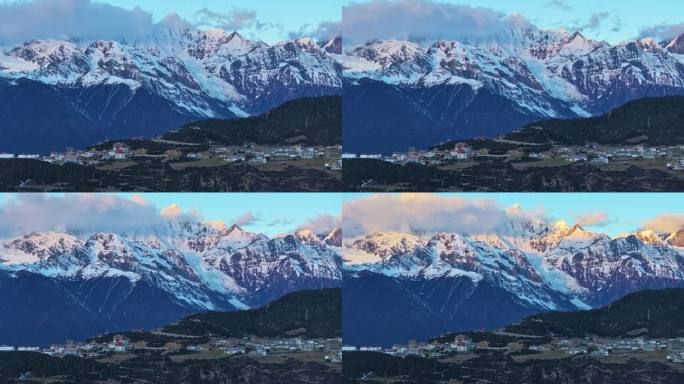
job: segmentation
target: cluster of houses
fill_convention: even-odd
[[[341,145],[331,146],[326,146],[306,147],[299,145],[267,147],[248,144],[240,146],[213,146],[208,152],[198,153],[190,153],[186,155],[189,159],[217,158],[230,163],[246,163],[257,166],[273,162],[284,162],[296,160],[300,160],[325,159],[326,168],[333,170],[341,170],[342,163],[341,156],[342,149]]]
[[[206,158],[217,158],[230,163],[246,163],[257,166],[273,162],[283,162],[304,159],[324,159],[326,168],[333,170],[341,170],[342,165],[341,146],[330,146],[304,147],[300,145],[268,147],[260,147],[249,144],[239,146],[212,146],[207,152],[192,152],[185,155],[190,160],[200,160]],[[70,148],[63,152],[53,152],[49,155],[0,153],[0,159],[31,159],[60,164],[75,163],[94,166],[111,161],[123,161],[137,156],[126,143],[117,142],[113,144],[111,149],[103,150],[79,150]],[[161,155],[144,155],[148,157],[164,157]]]
[[[531,159],[562,159],[573,163],[586,162],[598,166],[608,164],[615,161],[622,162],[640,160],[668,159],[667,168],[675,170],[684,170],[684,146],[672,146],[650,147],[641,145],[609,147],[601,147],[594,145],[586,145],[584,146],[564,146],[554,147],[548,151],[540,153],[528,153],[527,157]]]
[[[128,145],[124,143],[114,143],[111,149],[103,150],[81,150],[70,148],[63,152],[53,152],[48,155],[32,154],[22,154],[0,153],[0,159],[26,159],[41,160],[46,162],[59,164],[74,163],[85,165],[97,165],[107,161],[126,160],[133,156],[133,153]]]
[[[668,159],[667,168],[674,170],[684,170],[684,145],[651,147],[641,145],[609,147],[593,145],[583,146],[554,146],[549,151],[524,153],[524,146],[519,150],[509,152],[519,158],[528,158],[533,160],[554,159],[561,159],[574,163],[584,162],[598,166],[608,164],[615,161],[627,161],[657,159]],[[407,153],[395,152],[390,155],[374,154],[359,154],[342,153],[342,159],[375,159],[403,165],[411,163],[415,163],[432,166],[439,166],[456,161],[465,161],[477,156],[488,156],[488,150],[484,148],[476,151],[467,143],[460,142],[447,149],[417,150],[411,147]]]
[[[111,341],[102,343],[93,342],[85,343],[76,342],[72,340],[67,340],[65,344],[61,345],[56,344],[52,345],[48,348],[43,348],[32,346],[0,346],[0,352],[12,352],[17,351],[34,352],[43,353],[52,356],[78,356],[86,358],[94,358],[111,353],[123,353],[132,350],[134,347],[128,338],[122,335],[114,335]]]
[[[124,353],[142,349],[151,349],[176,352],[180,352],[184,349],[189,352],[213,351],[222,353],[228,356],[242,355],[254,358],[262,358],[275,355],[318,351],[324,354],[325,361],[332,363],[342,363],[342,338],[322,339],[304,339],[300,338],[278,339],[263,339],[247,337],[243,338],[213,339],[207,344],[182,346],[176,343],[169,343],[159,348],[150,348],[143,342],[133,343],[126,337],[122,335],[114,335],[111,341],[102,343],[96,342],[80,343],[69,340],[63,345],[53,345],[48,348],[30,347],[0,346],[0,352],[13,352],[18,351],[37,352],[59,357],[68,356],[79,356],[85,358],[97,358],[110,354]]]
[[[463,335],[456,335],[452,341],[445,342],[435,341],[428,343],[421,342],[414,340],[410,340],[407,345],[396,344],[389,348],[364,346],[360,347],[352,346],[343,346],[342,351],[346,352],[361,351],[378,352],[400,357],[413,356],[419,356],[431,358],[441,358],[455,354],[467,354],[475,351],[475,345],[470,337]]]
[[[684,363],[684,338],[672,339],[647,339],[643,338],[623,339],[608,339],[588,337],[583,339],[562,339],[554,340],[550,345],[534,345],[529,347],[530,351],[543,352],[554,350],[561,350],[572,356],[579,355],[589,355],[595,357],[607,357],[614,354],[624,355],[629,354],[660,351],[667,351],[667,361],[673,362]]]
[[[209,351],[216,351],[224,353],[231,356],[236,355],[246,355],[253,358],[262,358],[274,355],[319,351],[325,353],[325,360],[329,362],[337,363],[341,362],[342,341],[341,338],[324,339],[304,339],[300,338],[274,339],[263,339],[247,337],[240,339],[235,338],[225,339],[213,339],[209,344],[199,345],[190,345],[186,347],[186,350],[194,352]]]
[[[408,152],[395,152],[390,155],[374,154],[354,154],[346,153],[342,154],[342,159],[374,159],[403,165],[413,163],[427,165],[438,166],[448,162],[457,161],[464,161],[469,159],[476,155],[471,146],[466,143],[456,143],[452,149],[442,149],[422,150],[413,148],[409,148]]]
[[[581,339],[553,339],[549,344],[531,345],[527,348],[533,352],[539,353],[563,351],[569,356],[585,355],[598,358],[607,357],[615,354],[622,355],[661,351],[666,354],[666,360],[675,363],[684,363],[684,338],[668,339],[650,339],[642,338],[620,339],[611,339],[589,337]],[[483,348],[483,346],[476,346],[467,335],[456,335],[451,341],[441,342],[436,340],[430,343],[417,342],[413,340],[409,341],[407,345],[395,345],[390,348],[376,347],[370,347],[342,346],[342,352],[364,351],[377,352],[401,357],[412,356],[420,356],[428,358],[442,358],[458,354],[466,354],[476,352],[476,348]]]

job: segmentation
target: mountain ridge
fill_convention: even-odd
[[[427,147],[444,140],[497,136],[520,128],[536,121],[557,118],[568,119],[603,114],[634,99],[684,94],[684,62],[681,56],[667,47],[671,44],[657,44],[651,39],[641,39],[613,45],[588,39],[580,34],[563,31],[515,30],[499,41],[465,42],[439,40],[418,44],[409,41],[391,40],[375,40],[349,50],[341,59],[345,76],[344,98],[351,101],[344,108],[346,151],[353,153],[388,153],[413,147]],[[395,136],[374,146],[369,144],[384,132],[394,132]],[[390,114],[397,111],[406,115],[399,119],[392,119]]]
[[[470,330],[501,327],[538,313],[587,309],[607,304],[632,292],[648,289],[684,287],[684,253],[679,246],[679,232],[672,234],[660,234],[644,231],[614,237],[587,231],[578,225],[521,220],[507,223],[491,233],[482,234],[439,233],[418,235],[398,232],[373,233],[344,241],[343,254],[348,277],[345,281],[345,308],[350,308],[345,314],[351,320],[344,325],[351,343],[372,343],[387,345],[412,338],[423,338],[451,330]],[[390,316],[384,316],[374,308],[378,300],[393,303]],[[375,324],[395,330],[388,336]],[[418,323],[426,324],[419,333],[415,332]],[[491,311],[490,308],[508,308],[504,311]]]
[[[10,311],[4,311],[1,321],[11,333],[0,332],[0,340],[14,340],[19,337],[29,337],[34,327],[46,321],[40,306],[52,308],[54,327],[44,327],[47,333],[33,333],[41,343],[59,341],[64,335],[81,336],[81,332],[95,331],[99,333],[124,329],[152,328],[170,323],[193,313],[209,311],[229,311],[259,306],[293,291],[341,286],[341,261],[335,243],[327,240],[329,233],[319,234],[316,242],[303,242],[294,233],[272,237],[247,232],[236,226],[230,227],[199,223],[171,223],[164,227],[142,233],[66,233],[56,232],[32,233],[3,240],[0,244],[0,273],[4,292],[15,292],[3,296],[4,305],[16,305],[15,313],[29,313],[22,322],[12,317]],[[92,318],[91,325],[80,331],[67,327],[69,316],[76,318]],[[45,290],[53,292],[53,300],[46,302],[40,298],[50,296]],[[37,299],[24,301],[19,298],[30,296]],[[141,310],[147,304],[151,313]]]
[[[340,67],[334,59],[336,40],[320,44],[302,38],[270,45],[257,41],[250,41],[235,33],[230,34],[220,31],[160,30],[152,39],[127,43],[110,40],[34,40],[0,50],[0,93],[7,102],[0,116],[8,116],[0,124],[0,139],[11,144],[0,149],[12,153],[34,151],[46,152],[72,147],[84,147],[100,141],[144,136],[150,137],[201,119],[245,117],[262,113],[292,99],[340,94]],[[47,144],[39,144],[47,135],[52,135]],[[51,100],[37,105],[30,100]],[[45,117],[35,121],[36,114]]]

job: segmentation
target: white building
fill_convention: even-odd
[[[40,155],[36,154],[19,154],[17,157],[20,159],[39,159],[40,157]]]

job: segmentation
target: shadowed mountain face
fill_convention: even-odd
[[[684,255],[678,245],[680,233],[665,234],[643,231],[615,238],[599,233],[588,232],[578,225],[570,226],[563,222],[551,224],[534,219],[520,223],[511,222],[493,233],[473,236],[457,233],[415,234],[396,232],[370,233],[355,239],[344,239],[343,256],[347,262],[343,296],[344,320],[343,326],[345,342],[354,345],[391,345],[413,339],[421,340],[450,331],[469,331],[502,327],[537,313],[570,311],[603,306],[633,292],[649,289],[684,287]]]
[[[245,39],[235,33],[231,34],[192,30],[161,31],[148,41],[129,44],[112,41],[73,42],[58,40],[34,40],[15,47],[2,47],[0,55],[0,96],[4,102],[0,110],[0,150],[12,153],[33,152],[47,152],[72,147],[83,147],[105,140],[158,135],[194,121],[210,119],[229,119],[261,114],[293,99],[339,94],[341,89],[340,67],[332,57],[335,43],[318,44],[309,39],[299,39],[272,45]]]
[[[140,328],[153,329],[203,309],[198,307],[193,308],[180,302],[170,294],[143,282],[134,284],[125,278],[100,278],[81,282],[53,279],[30,273],[21,273],[11,278],[0,270],[0,288],[4,294],[0,297],[0,325],[0,338],[3,344],[16,345],[34,345],[45,346],[55,343],[64,343],[66,339],[81,340],[109,331],[122,331]],[[227,310],[232,308],[226,304]]]
[[[422,44],[396,40],[376,40],[349,50],[343,59],[345,84],[344,91],[345,98],[343,118],[345,151],[352,153],[386,153],[405,150],[410,147],[425,148],[444,140],[494,136],[518,129],[534,121],[577,118],[603,114],[635,99],[673,95],[684,95],[684,63],[677,53],[682,38],[659,44],[648,38],[614,45],[588,39],[578,33],[512,29],[495,40],[480,42],[439,41]]]
[[[81,340],[101,333],[163,326],[195,313],[210,311],[231,311],[262,306],[290,292],[341,286],[341,261],[334,245],[335,231],[317,235],[304,231],[273,238],[244,231],[238,227],[220,227],[197,223],[170,224],[166,230],[133,236],[114,233],[98,233],[90,235],[48,232],[30,234],[0,241],[0,326],[0,344],[45,345],[70,339]]]
[[[200,118],[195,114],[178,108],[173,102],[143,89],[133,90],[123,85],[100,85],[83,89],[64,88],[23,79],[13,84],[0,81],[0,96],[4,102],[0,108],[0,116],[4,116],[0,125],[0,151],[12,153],[46,153],[71,147],[81,148],[108,139],[129,138],[139,136],[151,137]],[[233,117],[229,110],[225,110],[221,116]]]
[[[425,148],[450,138],[490,137],[516,129],[538,119],[537,115],[519,108],[513,101],[485,90],[474,92],[468,85],[444,85],[426,88],[391,85],[376,81],[364,80],[356,84],[345,87],[343,93],[343,146],[346,153],[388,153],[405,150],[410,147]]]

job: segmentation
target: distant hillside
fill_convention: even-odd
[[[260,116],[233,120],[208,120],[189,124],[182,128],[164,135],[163,139],[176,142],[197,143],[239,144],[248,142],[260,144],[287,144],[302,143],[308,145],[332,145],[341,144],[341,96],[326,96],[314,98],[306,98],[290,101]]]
[[[524,129],[505,135],[506,139],[515,141],[537,143],[553,143],[569,145],[582,145],[587,143],[610,144],[622,144],[645,143],[652,145],[663,145],[684,144],[684,96],[670,96],[668,97],[646,98],[630,102],[601,116],[588,118],[564,120],[558,119],[543,121],[528,125]]]
[[[588,311],[566,312],[554,312],[533,316],[507,328],[507,332],[530,335],[548,335],[552,334],[567,337],[583,337],[592,335],[606,337],[635,336],[640,335],[656,338],[668,338],[684,336],[684,289],[644,290],[628,295],[608,306]]]
[[[196,336],[206,336],[210,334],[227,337],[241,337],[247,335],[262,337],[290,336],[319,337],[337,337],[341,335],[341,289],[322,289],[295,292],[287,295],[259,309],[235,312],[211,312],[190,316],[180,321],[176,324],[165,327],[163,331],[169,333]]]

